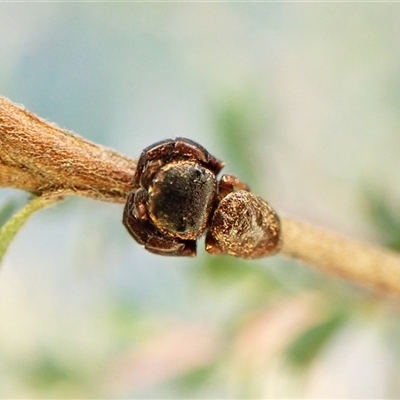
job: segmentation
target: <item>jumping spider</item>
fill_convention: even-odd
[[[202,146],[188,139],[178,138],[161,141],[148,147],[141,153],[134,178],[135,188],[128,196],[123,215],[123,223],[134,239],[152,253],[163,255],[184,256],[196,256],[196,241],[208,230],[206,241],[206,250],[212,254],[225,252],[230,254],[247,258],[260,257],[254,251],[254,243],[250,243],[246,254],[240,255],[242,235],[239,230],[245,228],[245,237],[250,238],[256,224],[256,240],[260,241],[259,234],[264,228],[264,218],[259,212],[246,214],[246,207],[249,202],[247,197],[228,196],[234,194],[239,194],[244,191],[255,198],[248,190],[248,186],[231,175],[223,175],[218,183],[216,177],[225,164],[213,156]],[[232,218],[241,220],[240,225],[228,222]],[[225,245],[218,242],[228,237],[229,243]],[[227,230],[227,224],[235,230],[231,235]],[[215,221],[214,230],[212,225]]]

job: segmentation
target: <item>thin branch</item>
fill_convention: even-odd
[[[17,188],[26,190],[36,194],[51,193],[80,195],[106,201],[124,203],[128,194],[132,189],[133,176],[136,166],[136,161],[93,143],[49,123],[3,97],[0,97],[0,186]]]
[[[49,206],[63,199],[59,196],[35,196],[18,212],[14,215],[4,224],[0,230],[0,264],[9,246],[19,230],[25,223],[33,213],[41,209]]]
[[[49,198],[65,195],[79,195],[110,202],[125,203],[128,193],[134,188],[132,179],[136,169],[136,161],[93,143],[47,122],[4,98],[0,97],[0,186],[22,189]],[[359,244],[312,226],[287,218],[281,218],[282,228],[282,247],[279,254],[300,260],[329,274],[336,275],[373,288],[400,294],[400,255],[380,248]]]
[[[326,273],[356,282],[379,291],[400,293],[400,254],[369,245],[361,244],[314,226],[284,217],[281,219],[282,229],[282,246],[280,254],[299,260],[309,265],[313,266]]]

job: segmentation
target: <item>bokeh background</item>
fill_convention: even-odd
[[[400,5],[383,3],[116,3],[0,3],[0,93],[50,121],[135,158],[145,146],[167,137],[184,136],[199,142],[227,164],[223,172],[237,174],[280,212],[353,237],[400,249]],[[121,223],[122,206],[73,197],[34,216],[17,236],[3,262],[0,278],[0,398],[313,398],[400,398],[400,299],[377,294],[280,257],[251,261],[206,255],[201,241],[197,259],[164,258],[147,253],[130,238]],[[3,188],[0,192],[1,223],[28,199],[25,193]]]

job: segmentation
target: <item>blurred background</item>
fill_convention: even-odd
[[[236,174],[279,212],[352,237],[400,250],[400,9],[397,3],[187,3],[0,3],[0,94],[60,126],[136,159],[144,147],[164,138],[183,136],[198,141],[227,164],[223,172]],[[35,215],[19,233],[4,260],[0,276],[0,398],[8,398],[372,398],[400,398],[400,300],[371,292],[278,256],[251,262],[205,254],[201,240],[197,259],[163,258],[146,252],[132,240],[121,224],[122,206],[69,197],[65,202]],[[0,189],[1,224],[27,200],[25,192]]]

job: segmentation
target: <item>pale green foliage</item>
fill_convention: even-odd
[[[34,212],[50,205],[59,200],[58,196],[52,198],[35,196],[19,211],[12,216],[0,229],[0,262],[1,262],[9,246],[18,232],[29,218]],[[14,209],[14,203],[10,202],[7,202],[0,211],[0,218],[5,219]]]

